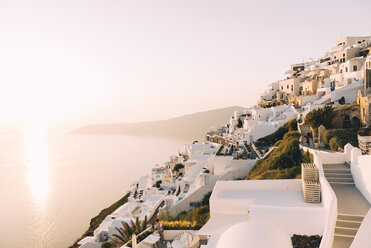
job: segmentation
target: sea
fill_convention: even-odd
[[[18,133],[0,133],[0,248],[61,248],[69,246],[87,230],[91,218],[126,194],[131,183],[138,178],[151,172],[151,168],[156,164],[162,164],[178,152],[186,140],[157,137],[117,135],[75,135],[63,133],[48,134],[40,130],[33,129]]]

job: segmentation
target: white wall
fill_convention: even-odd
[[[358,231],[350,248],[369,248],[371,243],[371,238],[370,234],[371,228],[371,209],[370,209],[367,214],[362,223]]]
[[[92,242],[88,242],[79,247],[82,248],[100,248],[101,246],[101,244],[100,243]]]
[[[340,164],[344,163],[346,158],[345,153],[333,152],[329,152],[321,151],[316,155],[318,155],[323,165],[324,164]]]
[[[360,155],[359,157],[358,155],[356,161],[353,161],[351,165],[351,170],[356,186],[363,195],[368,201],[371,205],[371,155]]]
[[[231,164],[232,156],[213,156],[208,158],[210,159],[208,160],[209,164],[212,168],[213,173],[216,175],[222,174],[226,167],[227,167]]]
[[[191,193],[193,194],[187,194],[187,196],[176,204],[174,207],[169,210],[169,213],[173,216],[175,216],[184,211],[188,211],[192,209],[191,205],[190,207],[190,202],[200,202],[207,193],[211,192],[214,186],[213,184],[212,186],[206,187],[202,187],[193,192]]]
[[[255,220],[265,222],[268,224],[271,223],[283,230],[291,236],[294,234],[303,235],[323,235],[324,231],[324,226],[323,221],[326,217],[326,209],[321,207],[312,207],[314,208],[306,207],[307,208],[299,207],[290,207],[268,206],[257,205],[253,204],[250,209],[251,215],[251,220]]]
[[[355,148],[349,143],[345,145],[344,148],[345,158],[345,162],[349,163],[350,165],[351,161],[351,151]]]

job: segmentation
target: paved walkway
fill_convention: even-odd
[[[347,221],[344,222],[344,217],[346,220],[347,215],[351,215],[348,221],[362,221],[363,217],[358,220],[353,216],[365,216],[370,208],[371,207],[368,202],[355,186],[354,183],[349,183],[349,178],[352,180],[351,172],[346,164],[334,164],[330,165],[328,164],[323,166],[324,168],[325,174],[336,195],[337,199],[338,207],[338,217],[337,228],[341,228]],[[347,237],[335,236],[334,241],[333,248],[349,248],[353,240],[352,238]],[[344,179],[344,181],[338,180],[334,180],[334,174],[339,178],[336,179]],[[343,219],[342,221],[340,217]]]

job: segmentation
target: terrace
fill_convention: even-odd
[[[294,179],[290,180],[257,180],[235,181],[218,181],[210,199],[210,220],[200,229],[198,233],[202,239],[206,239],[211,236],[208,243],[207,247],[220,247],[221,243],[225,244],[226,240],[222,237],[227,233],[229,242],[235,243],[234,238],[240,242],[247,242],[247,238],[251,242],[258,242],[254,235],[263,236],[268,234],[268,230],[272,230],[273,233],[280,233],[273,240],[278,240],[282,241],[271,247],[287,247],[285,245],[292,235],[296,234],[309,235],[324,235],[326,220],[330,210],[324,202],[318,203],[308,203],[304,202],[302,188],[300,179]],[[245,230],[244,235],[239,236],[237,230],[235,233],[236,226]],[[263,231],[259,235],[254,231],[257,228]],[[268,242],[265,246],[261,243],[259,247],[269,247]],[[232,234],[236,233],[237,237]]]

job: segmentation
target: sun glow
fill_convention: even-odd
[[[49,191],[49,182],[50,172],[48,166],[48,160],[47,145],[46,134],[44,130],[40,128],[36,127],[30,127],[25,130],[24,135],[25,154],[26,164],[28,168],[27,178],[28,180],[31,195],[34,199],[36,204],[40,205],[44,205],[48,195]]]

